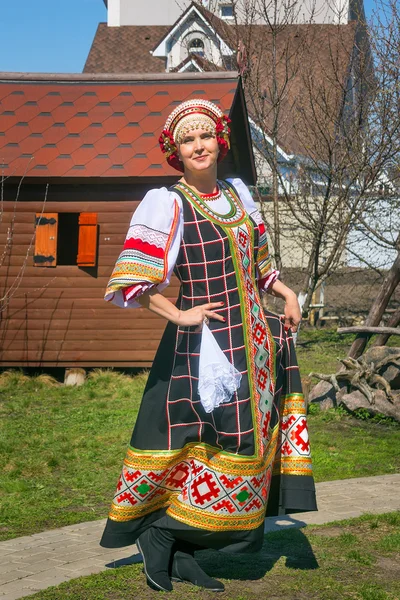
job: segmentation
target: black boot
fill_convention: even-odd
[[[224,584],[221,582],[208,576],[201,568],[196,561],[193,555],[182,551],[176,551],[173,556],[171,572],[171,580],[175,582],[188,582],[211,591],[220,592],[224,591]]]
[[[152,527],[149,527],[139,538],[136,543],[139,550],[142,555],[145,575],[146,575],[148,585],[153,589],[165,591],[172,591],[173,587],[168,572],[174,539],[167,531]]]

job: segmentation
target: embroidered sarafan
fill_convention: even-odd
[[[273,281],[277,274],[271,267],[265,228],[252,199],[241,182],[236,184],[242,197],[232,183],[222,181],[218,184],[224,198],[206,201],[180,182],[169,190],[181,212],[170,221],[175,234],[151,232],[137,223],[127,237],[140,235],[142,242],[164,251],[164,267],[171,260],[165,257],[168,238],[178,247],[173,268],[180,282],[180,293],[176,304],[182,311],[210,301],[225,302],[219,313],[225,318],[225,323],[211,320],[209,326],[216,341],[230,362],[242,374],[241,384],[230,401],[208,413],[202,407],[198,393],[199,359],[201,335],[196,328],[178,326],[168,323],[153,365],[112,505],[105,536],[119,536],[127,528],[129,539],[135,539],[135,522],[139,530],[157,514],[166,514],[183,525],[213,532],[258,531],[266,514],[276,514],[280,511],[315,509],[315,501],[305,407],[292,339],[279,317],[264,310],[260,295],[266,277]],[[143,251],[144,247],[135,242],[135,250]],[[142,284],[151,285],[148,277]]]

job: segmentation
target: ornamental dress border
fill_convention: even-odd
[[[116,521],[127,521],[143,516],[161,508],[167,508],[167,514],[183,522],[210,530],[251,529],[258,527],[264,519],[269,487],[278,440],[280,426],[276,425],[265,454],[263,458],[234,455],[221,451],[205,444],[187,444],[183,449],[170,451],[145,451],[129,448],[127,454],[110,514],[110,519]]]

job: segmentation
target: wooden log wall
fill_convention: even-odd
[[[98,214],[99,233],[98,268],[82,268],[75,266],[38,267],[33,265],[34,243],[30,249],[27,262],[25,258],[34,233],[35,214],[43,210],[43,201],[18,201],[15,213],[13,202],[5,202],[2,222],[0,226],[0,255],[5,246],[9,230],[14,219],[13,235],[11,249],[0,268],[0,287],[1,295],[13,285],[22,273],[20,284],[13,294],[7,309],[0,316],[0,366],[93,366],[147,367],[151,364],[166,322],[143,309],[121,309],[103,300],[104,291],[116,259],[121,251],[132,213],[139,204],[139,200],[80,200],[76,198],[72,202],[53,200],[54,195],[46,202],[45,213],[79,212],[94,212]],[[178,283],[176,279],[165,291],[165,295],[173,301],[178,295]],[[133,196],[139,199],[144,196],[141,189]],[[92,196],[81,191],[79,197]]]

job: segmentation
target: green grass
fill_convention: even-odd
[[[400,472],[400,462],[399,425],[389,421],[383,420],[381,424],[375,420],[361,420],[350,416],[342,409],[334,409],[320,413],[317,406],[308,417],[315,481],[325,481],[393,473]]]
[[[0,475],[0,539],[7,539],[69,524],[97,519],[106,516],[135,420],[147,375],[143,374],[133,377],[110,371],[94,371],[83,386],[77,388],[60,386],[48,376],[27,377],[18,371],[0,374],[0,463],[2,467]],[[313,414],[308,415],[316,481],[323,481],[398,472],[400,465],[400,446],[398,442],[398,427],[392,423],[356,419],[339,410],[321,413],[313,406]],[[302,347],[298,348],[300,364],[319,356],[322,342],[318,341],[308,347],[306,360]],[[331,349],[325,353],[335,360]],[[328,349],[331,342],[325,340]]]
[[[400,530],[400,513],[390,513],[383,515],[369,515],[324,526],[308,527],[302,530],[292,529],[267,534],[262,551],[255,555],[226,555],[212,551],[203,551],[196,556],[202,567],[211,575],[225,582],[226,592],[218,594],[220,600],[338,600],[397,600],[400,596],[400,574],[398,546],[387,546],[383,540],[396,538]],[[146,586],[141,564],[134,564],[87,577],[82,577],[32,595],[32,600],[125,600],[129,598],[144,600],[163,598],[164,594],[152,591]],[[217,596],[187,584],[175,584],[175,590],[167,596],[173,600],[214,600]]]
[[[136,418],[140,399],[147,375],[140,375],[134,378],[116,373],[99,371],[93,373],[84,386],[78,388],[56,386],[48,376],[26,377],[18,372],[0,375],[0,417],[2,430],[0,434],[0,461],[3,467],[0,476],[0,539],[28,534],[50,528],[98,518],[107,514],[113,488],[117,481],[119,468]]]
[[[301,328],[299,334],[297,353],[302,376],[306,376],[312,371],[326,373],[333,373],[337,371],[339,363],[337,359],[345,357],[347,353],[354,336],[344,335],[337,334],[336,330]]]

